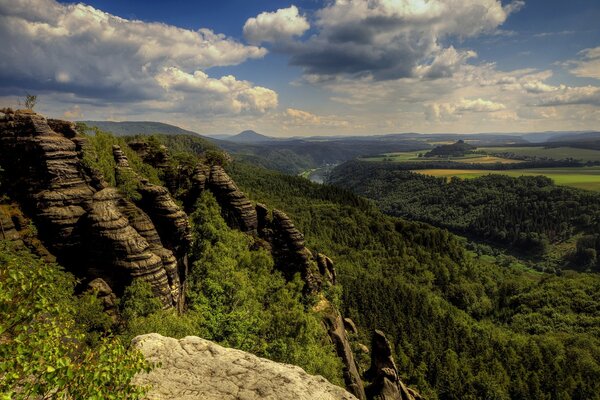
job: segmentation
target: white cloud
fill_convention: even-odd
[[[349,126],[348,121],[336,116],[330,115],[324,116],[320,116],[303,110],[291,108],[287,108],[283,116],[283,122],[286,127],[294,126],[299,127],[303,126],[324,127],[331,127],[344,128]]]
[[[209,110],[214,114],[264,113],[270,109],[277,107],[278,101],[277,93],[272,90],[258,86],[253,86],[249,81],[241,81],[230,75],[218,79],[210,78],[206,73],[199,71],[189,74],[175,67],[169,67],[156,76],[157,81],[172,97],[173,103],[184,103],[190,111],[205,112]]]
[[[192,97],[189,93],[195,91],[195,101],[205,94],[212,99],[218,96],[220,104],[230,103],[213,109],[231,112],[262,111],[271,108],[276,99],[274,92],[228,76],[219,79],[205,78],[206,87],[184,88],[187,92],[176,95],[172,86],[167,94],[159,78],[164,76],[164,70],[171,68],[187,72],[199,71],[218,66],[236,65],[248,59],[263,57],[266,53],[265,48],[245,45],[208,29],[190,30],[164,24],[124,19],[83,4],[61,4],[53,0],[0,0],[0,32],[4,45],[0,47],[0,87],[10,88],[18,81],[20,88],[40,93],[54,93],[74,94],[80,104],[85,101],[130,103],[137,102],[152,106],[164,105],[167,111],[188,106],[178,102]],[[219,89],[211,92],[215,86]]]
[[[549,97],[542,98],[538,105],[547,106],[576,105],[589,105],[600,106],[600,87],[592,86],[591,85],[580,87],[571,87],[562,85],[557,89],[560,93]]]
[[[295,36],[300,36],[311,27],[305,17],[299,14],[299,9],[293,5],[288,8],[279,9],[275,12],[266,12],[260,13],[257,17],[249,18],[246,22],[243,28],[244,37],[251,43],[259,44],[265,42],[275,42],[289,39]]]
[[[281,50],[291,53],[291,64],[303,67],[307,75],[336,76],[372,76],[377,80],[388,80],[423,75],[432,78],[448,76],[475,54],[467,50],[457,50],[453,47],[444,47],[443,42],[450,37],[465,38],[493,32],[505,21],[509,14],[518,10],[524,3],[519,1],[503,6],[500,0],[335,0],[317,12],[315,25],[319,32],[306,41],[290,44]]]
[[[573,75],[580,77],[587,77],[591,78],[600,79],[600,46],[595,48],[589,48],[584,50],[580,52],[581,58],[582,59],[571,62],[574,66],[570,71]]]

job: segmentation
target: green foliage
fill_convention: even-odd
[[[107,182],[112,186],[117,186],[117,178],[115,172],[116,163],[115,163],[112,150],[112,145],[119,145],[127,157],[132,170],[136,173],[146,178],[151,182],[156,184],[160,184],[160,180],[155,169],[144,163],[137,154],[128,147],[124,139],[112,135],[95,128],[91,128],[82,123],[77,124],[78,131],[86,136],[87,142],[84,148],[84,154],[83,161],[86,166],[94,169],[102,173]],[[126,194],[135,197],[135,183],[132,182],[133,178],[125,176],[122,180],[123,184],[118,187]]]
[[[229,171],[240,188],[256,200],[286,211],[305,235],[308,246],[329,255],[335,262],[338,280],[343,286],[342,298],[343,314],[353,319],[359,327],[360,341],[367,344],[371,329],[382,329],[394,345],[395,357],[403,379],[432,399],[599,399],[600,389],[600,276],[566,271],[558,276],[509,267],[514,263],[507,258],[507,266],[496,265],[494,258],[484,254],[493,250],[480,248],[481,256],[472,255],[461,240],[445,231],[431,226],[384,215],[371,203],[339,188],[313,184],[303,179],[291,177],[234,162]],[[382,179],[376,172],[371,179]],[[581,246],[588,248],[588,240]]]
[[[516,249],[530,256],[543,256],[552,244],[571,238],[575,233],[591,231],[600,220],[600,194],[554,185],[550,179],[540,176],[526,176],[515,178],[499,175],[490,175],[468,180],[439,178],[418,174],[380,163],[350,162],[335,168],[330,177],[331,182],[375,200],[380,208],[388,214],[428,222],[483,241],[491,242]]]
[[[320,315],[307,309],[302,300],[303,283],[298,275],[292,282],[287,282],[279,272],[273,269],[273,259],[266,250],[250,251],[251,240],[248,236],[228,228],[221,216],[219,208],[212,196],[205,192],[197,205],[197,209],[192,218],[195,235],[195,246],[191,257],[194,262],[189,279],[189,307],[204,316],[201,336],[234,347],[282,362],[299,365],[311,373],[321,374],[336,383],[340,383],[341,364],[327,340],[327,334],[320,321]]]
[[[121,313],[121,317],[126,320],[129,320],[140,317],[145,317],[161,309],[162,305],[161,301],[153,293],[151,285],[147,282],[136,278],[125,290],[120,302]]]
[[[18,399],[36,398],[85,399],[138,399],[145,393],[141,388],[132,386],[130,382],[135,374],[149,369],[140,353],[127,350],[118,339],[107,337],[100,338],[93,348],[87,345],[86,331],[90,326],[79,322],[77,312],[86,308],[73,295],[74,279],[54,265],[48,265],[24,251],[17,250],[5,242],[0,242],[0,348],[0,397]],[[84,321],[91,322],[84,314]]]
[[[221,216],[216,200],[206,191],[196,204],[196,211],[191,215],[194,235],[194,247],[190,255],[191,269],[187,282],[188,287],[186,293],[188,309],[181,317],[169,311],[161,311],[129,320],[125,334],[127,338],[142,333],[155,332],[174,337],[196,335],[229,347],[233,347],[281,362],[291,363],[302,367],[310,373],[319,374],[338,384],[343,384],[341,376],[342,366],[329,340],[319,314],[311,310],[303,301],[302,291],[303,283],[298,275],[292,282],[287,282],[279,272],[274,269],[272,256],[265,250],[251,250],[252,239],[243,233],[229,229]]]

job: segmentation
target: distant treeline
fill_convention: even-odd
[[[589,161],[585,162],[574,160],[539,160],[525,161],[517,163],[472,163],[441,160],[435,161],[409,161],[397,162],[375,161],[370,161],[373,169],[394,171],[401,170],[443,169],[485,170],[508,170],[521,169],[544,168],[573,168],[600,165],[600,161]]]
[[[406,171],[405,163],[393,164],[352,161],[337,167],[330,173],[329,182],[347,188],[358,194],[374,199],[383,211],[389,214],[431,223],[479,239],[513,247],[522,252],[534,255],[544,254],[549,244],[565,240],[578,233],[592,233],[600,231],[600,194],[556,185],[548,178],[541,176],[526,176],[515,178],[502,175],[490,175],[468,180],[440,178]]]

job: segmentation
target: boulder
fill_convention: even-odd
[[[256,232],[258,223],[256,211],[254,206],[241,190],[237,186],[221,166],[217,165],[213,165],[210,169],[210,174],[208,182],[208,187],[215,196],[221,208],[223,216],[230,227],[239,229],[244,232]]]
[[[376,329],[372,337],[371,356],[371,367],[366,373],[366,377],[373,382],[366,390],[367,398],[371,399],[386,400],[422,400],[423,398],[420,394],[406,386],[399,377],[398,371],[393,358],[391,346],[384,333]]]
[[[146,397],[150,400],[164,400],[173,399],[190,400],[194,399],[213,400],[288,400],[350,400],[356,398],[345,390],[330,383],[323,377],[310,375],[299,367],[275,362],[239,350],[226,348],[204,339],[189,336],[179,340],[152,333],[133,338],[132,345],[141,351],[148,361],[160,365],[148,373],[137,374],[132,383],[151,388]]]

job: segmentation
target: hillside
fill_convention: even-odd
[[[91,127],[96,127],[103,131],[108,132],[116,136],[150,135],[156,134],[171,135],[200,135],[195,132],[189,131],[176,126],[160,122],[142,121],[123,121],[119,122],[109,121],[79,121]]]
[[[531,259],[531,264],[543,269],[567,267],[600,271],[600,265],[595,257],[585,260],[580,246],[575,243],[580,236],[597,235],[600,221],[600,194],[556,185],[549,179],[542,176],[523,176],[516,178],[500,175],[486,175],[472,179],[464,179],[429,176],[411,171],[401,164],[352,161],[337,167],[330,173],[329,182],[351,190],[374,200],[383,211],[389,214],[426,222],[463,234],[480,243],[490,243],[504,247]],[[570,243],[558,258],[554,248],[556,244],[564,247],[565,243]],[[546,259],[551,253],[553,260]]]
[[[29,383],[29,367],[35,364],[41,389],[77,393],[56,374],[75,374],[86,382],[79,397],[99,379],[106,390],[133,390],[131,378],[147,366],[122,345],[136,336],[153,332],[176,339],[192,335],[280,362],[298,365],[311,374],[319,374],[363,400],[380,398],[384,390],[393,390],[397,399],[429,399],[484,398],[544,398],[560,392],[563,398],[596,398],[600,390],[600,319],[600,275],[568,271],[561,274],[535,272],[508,264],[504,255],[493,256],[468,248],[464,240],[443,229],[383,214],[373,203],[346,190],[238,162],[229,163],[228,157],[188,136],[139,136],[125,140],[100,131],[86,137],[68,122],[49,120],[30,112],[7,113],[0,127],[3,175],[0,214],[3,229],[0,256],[13,272],[0,276],[2,293],[11,292],[1,320],[18,311],[24,317],[3,333],[0,354],[18,363],[20,372],[0,388],[3,392]],[[97,378],[83,369],[68,348],[53,349],[54,364],[39,363],[37,346],[54,348],[54,337],[79,334],[71,343],[81,342],[88,354],[127,354],[129,358],[99,358],[88,366],[108,372]],[[53,284],[31,286],[50,293],[26,297],[30,287],[22,279]],[[55,301],[68,311],[63,321],[53,307]],[[31,329],[41,329],[40,336],[27,334]],[[39,328],[39,317],[51,318]],[[74,291],[74,275],[82,282]],[[52,264],[56,259],[69,274]],[[59,275],[48,279],[42,272]]]
[[[238,143],[258,143],[272,141],[276,139],[263,135],[251,130],[245,130],[236,135],[230,136],[223,139],[225,140]]]

